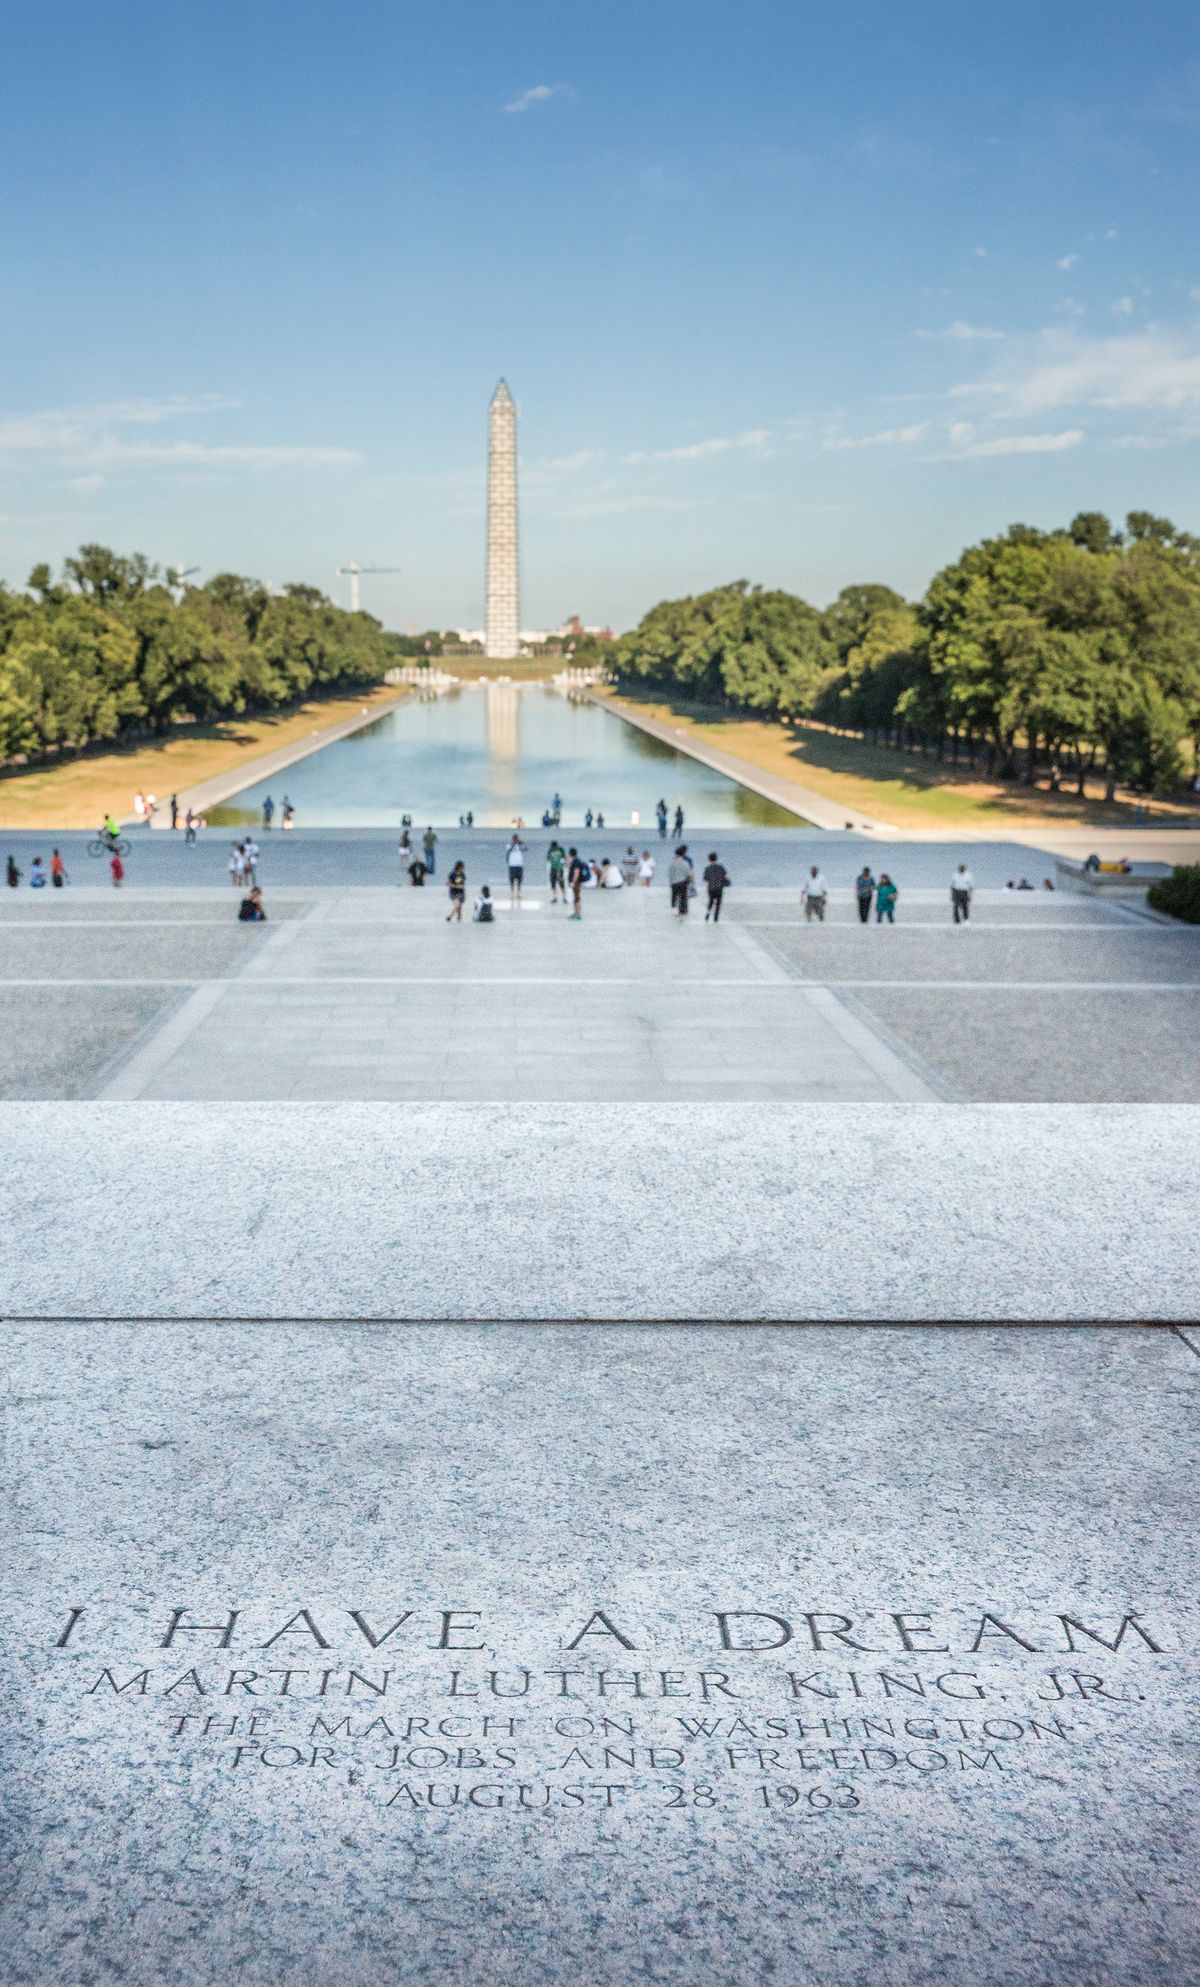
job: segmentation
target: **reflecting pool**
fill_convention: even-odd
[[[537,825],[558,794],[564,827],[582,825],[589,808],[613,827],[652,825],[657,801],[665,800],[672,814],[681,805],[689,828],[805,825],[801,818],[643,732],[594,702],[539,683],[483,682],[405,701],[379,721],[320,750],[267,781],[248,787],[208,813],[210,825],[235,827],[258,822],[268,792],[278,809],[285,796],[292,801],[297,827],[395,827],[406,812],[419,825],[452,826],[470,811],[479,826]]]

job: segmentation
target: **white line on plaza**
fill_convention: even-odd
[[[51,932],[62,929],[138,929],[142,928],[199,927],[218,929],[239,923],[237,919],[183,917],[179,918],[109,918],[102,916],[91,918],[59,918],[51,913],[45,922],[34,922],[35,914],[0,920],[0,928],[18,929]]]
[[[834,989],[828,986],[807,986],[808,1005],[888,1088],[898,1103],[942,1101],[942,1093],[925,1080],[914,1066],[900,1057],[862,1018],[843,1003]]]
[[[990,921],[973,918],[956,927],[948,916],[940,922],[910,922],[896,928],[908,933],[991,931],[1019,931],[1096,933],[1109,937],[1114,936],[1114,926],[1097,920],[1080,921],[1004,920]],[[751,929],[804,929],[809,921],[803,920],[745,918],[740,922]],[[1142,930],[1155,931],[1161,935],[1196,939],[1200,933],[1197,928],[1181,925],[1175,928],[1143,923],[1139,918],[1136,923]],[[821,928],[850,931],[860,928],[852,918],[827,919]]]
[[[981,980],[961,979],[788,979],[779,981],[698,977],[673,980],[620,977],[514,976],[480,975],[476,977],[397,975],[283,975],[252,979],[242,974],[213,980],[188,976],[100,977],[0,977],[0,987],[23,988],[217,987],[229,991],[248,990],[269,992],[277,987],[365,987],[374,985],[400,987],[472,987],[484,991],[491,987],[638,987],[681,994],[692,988],[723,988],[775,992],[786,988],[807,993],[815,988],[848,989],[898,988],[913,991],[1118,992],[1172,992],[1200,994],[1200,981]]]
[[[152,1080],[159,1075],[183,1045],[211,1014],[233,983],[225,979],[201,983],[154,1034],[130,1055],[98,1089],[96,1096],[105,1101],[131,1101],[141,1097]]]

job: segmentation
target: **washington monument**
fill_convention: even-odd
[[[519,602],[517,486],[516,409],[505,380],[501,379],[490,402],[488,432],[487,522],[485,601],[485,653],[491,658],[516,658],[519,648]]]

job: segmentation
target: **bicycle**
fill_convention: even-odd
[[[126,855],[129,851],[130,843],[123,837],[110,838],[105,836],[98,836],[89,841],[86,849],[90,857],[97,858],[113,854]]]

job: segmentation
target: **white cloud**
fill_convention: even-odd
[[[977,246],[974,250],[974,254],[976,258],[984,259],[988,256],[988,251],[985,247]]]
[[[943,329],[936,331],[918,330],[915,335],[921,339],[942,340],[958,342],[995,341],[1004,339],[1005,333],[987,326],[976,326],[962,319],[957,319]]]
[[[503,106],[505,114],[520,114],[537,105],[558,97],[575,98],[576,92],[572,86],[561,83],[550,85],[542,83],[525,90]]]
[[[77,446],[103,429],[128,425],[158,425],[187,415],[200,415],[234,408],[239,404],[229,396],[213,395],[197,397],[180,396],[97,403],[59,409],[51,409],[0,420],[0,449],[28,452],[43,450],[56,454]]]
[[[828,435],[821,441],[821,448],[826,451],[864,448],[915,443],[923,438],[927,431],[928,424],[924,422],[903,427],[887,429],[859,437]]]
[[[1112,314],[1120,316],[1128,316],[1132,315],[1134,307],[1132,296],[1126,295],[1117,299],[1111,306]]]
[[[953,455],[942,459],[982,458],[1053,453],[1079,446],[1085,439],[1083,430],[1073,429],[1057,433],[1004,435],[968,442],[954,451]]]
[[[952,390],[957,396],[983,395],[995,404],[993,410],[1007,418],[1086,405],[1111,410],[1168,410],[1200,406],[1200,333],[1169,333],[1158,328],[1088,337],[1065,327],[1043,332],[1021,350],[1006,352],[1004,362],[993,376]]]
[[[745,431],[734,437],[717,437],[668,449],[652,451],[634,451],[623,459],[630,464],[650,462],[693,461],[738,450],[761,450],[770,438],[770,429],[760,428]]]
[[[1083,317],[1086,313],[1086,307],[1072,296],[1063,298],[1057,307],[1058,312],[1064,316]]]
[[[122,443],[116,441],[101,443],[79,460],[114,465],[143,463],[161,465],[304,466],[342,466],[354,464],[362,459],[358,452],[336,447],[293,445],[212,445],[181,441],[159,444]]]
[[[239,403],[228,396],[213,394],[96,403],[0,418],[0,455],[42,457],[88,473],[73,479],[73,487],[94,490],[102,479],[95,472],[120,465],[272,467],[342,466],[360,461],[358,453],[344,448],[286,444],[202,443],[182,439],[155,441],[126,438],[127,430],[162,426],[190,416],[202,416],[234,409]]]
[[[1058,259],[1056,267],[1063,271],[1068,271],[1080,261],[1081,257],[1078,252],[1072,252]]]

